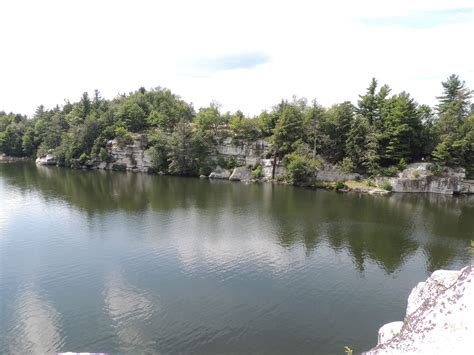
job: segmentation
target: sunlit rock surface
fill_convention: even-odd
[[[261,159],[261,164],[263,172],[264,178],[267,179],[272,179],[273,171],[273,159]],[[277,163],[275,167],[275,178],[276,178],[283,175],[287,173],[286,167],[282,166],[281,162],[277,161]]]
[[[421,162],[410,164],[396,177],[385,178],[387,177],[376,178],[379,185],[384,182],[388,181],[392,187],[392,192],[408,192],[417,193],[422,192],[446,194],[467,193],[474,193],[474,181],[464,179],[466,175],[464,168],[453,169],[449,168],[444,172],[436,177],[430,170],[432,163]]]
[[[239,164],[248,165],[254,165],[260,162],[261,158],[265,156],[268,151],[269,147],[269,143],[263,139],[259,139],[251,142],[243,141],[239,142],[231,140],[233,139],[229,137],[224,139],[215,146],[216,150],[215,157],[219,156],[225,159],[228,158],[234,158]]]
[[[468,354],[472,353],[474,334],[474,273],[472,265],[458,271],[452,271],[440,270],[435,272],[424,282],[420,282],[412,291],[409,297],[406,316],[402,324],[396,322],[385,325],[379,330],[379,343],[376,347],[365,353],[370,355],[381,354]]]
[[[48,152],[47,154],[43,155],[36,159],[36,164],[41,165],[56,165],[57,161],[56,157],[51,153],[53,152]]]
[[[231,173],[229,170],[222,168],[218,166],[218,167],[214,168],[216,169],[210,173],[209,178],[212,179],[229,179]]]
[[[229,178],[229,180],[234,181],[247,181],[251,179],[252,177],[252,173],[249,168],[243,167],[238,167],[234,168],[232,173]]]

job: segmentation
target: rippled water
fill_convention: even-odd
[[[94,351],[146,353],[232,353],[341,354],[346,344],[357,352],[370,348],[376,341],[378,327],[387,322],[402,319],[409,290],[437,268],[459,268],[471,261],[466,248],[474,237],[474,199],[429,195],[397,195],[383,197],[315,191],[267,184],[247,184],[136,174],[78,171],[34,166],[30,163],[0,164],[0,353],[44,353],[62,351]]]

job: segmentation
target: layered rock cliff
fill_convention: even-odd
[[[234,141],[230,138],[225,138],[215,146],[209,157],[217,163],[221,160],[227,160],[231,159],[240,166],[234,170],[227,170],[219,166],[210,174],[209,178],[226,179],[237,181],[248,181],[256,178],[249,167],[260,164],[261,170],[258,178],[268,180],[282,176],[287,172],[281,161],[277,161],[275,168],[273,159],[267,159],[271,155],[270,145],[266,140],[246,141]],[[393,192],[424,192],[445,194],[474,193],[474,181],[465,179],[465,169],[449,169],[437,175],[433,174],[431,170],[432,163],[421,163],[409,164],[397,177],[382,177],[375,179],[378,186],[389,184]],[[153,168],[152,156],[147,150],[147,136],[136,134],[130,144],[124,144],[116,139],[109,141],[107,145],[108,157],[106,161],[98,160],[89,160],[79,167],[87,168],[139,172],[147,173]],[[316,181],[332,182],[364,179],[361,175],[356,173],[348,174],[341,173],[335,165],[325,162],[323,158],[319,157],[320,165],[311,180]],[[36,162],[43,165],[56,165],[56,160],[50,151],[48,154],[38,158]],[[364,192],[380,191],[380,189],[371,188]]]
[[[434,164],[430,163],[425,163],[414,163],[409,165],[396,177],[381,177],[376,179],[379,185],[388,182],[391,186],[393,192],[400,192],[415,193],[424,192],[445,194],[474,193],[474,181],[465,179],[465,170],[461,168],[457,169],[447,169],[437,175],[433,174],[431,168]]]

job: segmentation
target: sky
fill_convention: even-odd
[[[291,99],[293,95],[314,99],[326,106],[349,100],[356,104],[359,94],[363,94],[372,76],[392,87],[393,92],[408,91],[420,103],[435,104],[435,97],[441,93],[441,82],[453,73],[459,74],[469,87],[474,88],[474,0],[405,0],[389,1],[347,0],[319,1],[175,0],[171,1],[133,0],[128,1],[86,0],[1,0],[0,5],[0,110],[32,115],[39,104],[51,108],[65,100],[78,101],[83,92],[98,89],[106,99],[140,88],[166,87],[199,109],[213,101],[221,104],[224,111],[242,110],[245,114],[253,115],[270,108],[284,98]]]

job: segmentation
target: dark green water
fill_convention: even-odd
[[[166,353],[343,354],[343,347],[348,344],[357,352],[368,349],[375,344],[379,327],[388,321],[402,320],[409,291],[434,270],[441,268],[460,268],[471,261],[466,248],[474,237],[474,198],[450,198],[439,195],[401,194],[385,197],[317,191],[267,184],[246,184],[138,174],[95,172],[42,167],[29,163],[0,164],[0,354],[41,353],[64,351],[99,351],[133,353]]]

